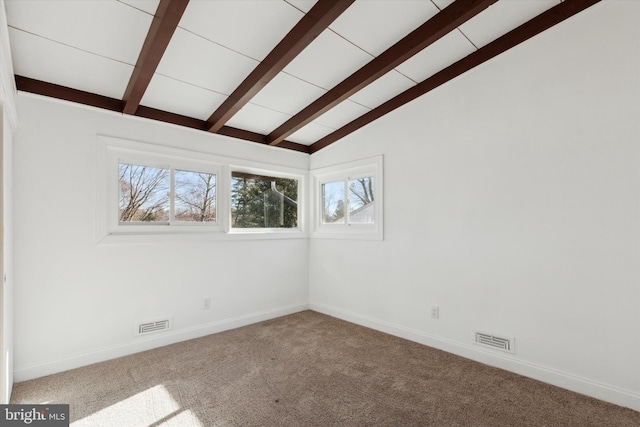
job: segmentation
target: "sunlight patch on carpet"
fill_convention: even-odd
[[[157,385],[94,413],[71,424],[74,427],[93,427],[102,426],[106,427],[127,425],[133,427],[179,426],[192,427],[204,427],[195,414],[189,410],[183,410],[163,385]]]

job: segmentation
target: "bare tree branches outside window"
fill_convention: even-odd
[[[120,222],[165,222],[169,220],[169,200],[168,196],[169,186],[169,173],[168,169],[120,163],[119,168],[119,214]]]
[[[349,223],[373,223],[375,212],[373,208],[375,199],[375,192],[374,177],[364,177],[356,179],[340,181],[328,182],[322,185],[323,207],[323,215],[322,219],[324,224],[344,224],[346,220],[345,204],[349,206]],[[345,195],[345,189],[348,181],[348,190]]]
[[[149,166],[119,163],[119,222],[138,222],[153,223],[174,221],[185,222],[206,222],[210,223],[216,221],[216,175],[212,174],[183,170],[174,170],[173,188],[171,188],[171,170],[167,168],[149,167]],[[173,200],[173,218],[171,214],[171,200]]]
[[[180,170],[175,170],[175,218],[177,221],[194,222],[216,222],[216,175],[212,174]]]
[[[350,206],[352,210],[357,209],[374,201],[374,182],[373,177],[369,177],[365,178],[355,179],[349,181],[349,189],[351,197],[350,200]]]
[[[374,177],[366,177],[349,181],[349,218],[351,223],[373,223],[375,215],[374,204]]]

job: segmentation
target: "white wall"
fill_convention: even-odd
[[[385,238],[384,242],[312,240],[310,251],[310,304],[311,308],[640,410],[640,102],[640,2],[605,1],[311,156],[311,169],[379,154],[384,154],[385,194]],[[472,329],[516,337],[516,355],[486,350],[471,344]],[[440,306],[440,320],[430,319],[430,306]]]
[[[18,103],[20,126],[15,136],[14,168],[15,258],[15,379],[19,381],[109,358],[305,309],[308,303],[308,239],[229,241],[174,241],[139,244],[96,244],[96,133],[128,139],[202,150],[223,156],[234,157],[308,170],[308,155],[204,133],[20,93]],[[137,322],[160,319],[166,316],[173,317],[173,330],[143,338],[133,336]],[[211,310],[202,310],[202,299],[207,296],[212,298]]]
[[[309,301],[312,308],[640,410],[640,197],[640,104],[640,43],[640,2],[606,1],[372,124],[311,157],[312,169],[384,153],[385,159],[385,240],[381,242],[317,239],[153,243],[147,244],[95,244],[95,137],[98,133],[136,140],[208,150],[216,154],[306,169],[310,159],[304,155],[22,94],[18,96],[19,129],[14,148],[15,326],[15,379],[22,380],[303,309]],[[486,351],[470,344],[472,328],[516,337],[516,355]],[[174,331],[145,339],[133,337],[133,324],[169,315],[174,318]],[[199,309],[203,296],[212,296],[212,310]],[[440,306],[440,320],[429,319],[429,308]]]
[[[11,125],[2,108],[0,108],[0,114],[2,118],[1,135],[3,154],[2,152],[3,218],[3,252],[3,258],[2,262],[4,278],[0,276],[0,287],[3,293],[1,300],[3,305],[2,310],[2,344],[0,347],[3,353],[0,357],[3,383],[0,392],[0,402],[5,405],[9,402],[13,385],[13,280],[13,192],[13,177],[12,159],[13,145]]]
[[[6,19],[5,2],[0,0],[0,124],[2,157],[3,213],[2,211],[3,240],[2,263],[3,269],[0,280],[0,287],[2,294],[0,298],[2,305],[0,313],[0,324],[2,328],[0,347],[0,403],[5,404],[9,402],[13,383],[13,265],[12,190],[12,150],[13,144],[12,133],[17,127],[17,116],[15,102],[15,91],[16,93]]]

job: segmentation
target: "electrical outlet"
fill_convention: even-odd
[[[431,318],[434,319],[439,319],[439,307],[437,306],[432,306],[431,309]]]
[[[209,310],[211,306],[211,298],[209,297],[205,297],[203,300],[202,308],[205,310]]]

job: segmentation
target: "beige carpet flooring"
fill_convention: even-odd
[[[70,403],[72,426],[146,427],[167,426],[455,426],[610,426],[615,427],[640,426],[640,412],[606,403],[511,373],[311,311],[307,311],[30,381],[15,384],[11,403]]]

